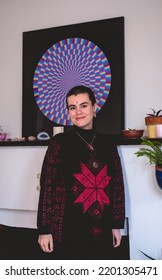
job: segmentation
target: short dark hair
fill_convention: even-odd
[[[96,102],[96,100],[94,92],[88,87],[81,85],[77,86],[76,86],[70,89],[66,96],[66,104],[68,109],[68,105],[67,98],[70,96],[79,94],[86,93],[88,94],[90,100],[91,100],[93,106]]]

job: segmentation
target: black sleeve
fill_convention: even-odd
[[[40,190],[40,194],[38,206],[37,225],[39,234],[48,234],[50,233],[54,235],[57,233],[59,227],[60,219],[62,219],[60,211],[65,199],[65,194],[63,186],[63,182],[61,182],[61,160],[62,156],[61,147],[57,136],[51,139],[46,153],[44,159],[42,166],[40,182],[41,189]],[[59,202],[57,201],[59,196]]]

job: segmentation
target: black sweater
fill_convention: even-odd
[[[124,225],[125,211],[124,188],[121,164],[117,149],[110,136],[101,134],[92,130],[84,130],[73,127],[73,129],[65,133],[58,134],[51,139],[43,162],[40,182],[41,188],[39,201],[37,222],[39,234],[52,234],[55,240],[68,242],[83,239],[89,236],[97,237],[108,230],[118,228],[123,228]],[[87,143],[90,143],[94,137],[93,143],[94,151],[87,147]]]

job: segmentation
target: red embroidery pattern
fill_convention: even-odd
[[[66,198],[66,190],[65,185],[63,180],[60,180],[60,177],[57,173],[57,168],[60,163],[62,155],[61,152],[60,145],[56,143],[53,138],[47,151],[46,156],[44,160],[41,178],[41,188],[44,188],[44,192],[42,192],[42,196],[40,198],[40,202],[41,208],[39,208],[38,219],[38,224],[41,231],[42,226],[48,230],[54,236],[55,240],[62,241],[62,233],[64,217],[64,209]]]
[[[97,174],[93,174],[91,170],[83,163],[81,163],[81,173],[76,173],[72,175],[77,179],[77,181],[75,181],[80,183],[81,184],[76,183],[73,188],[74,193],[78,190],[79,185],[81,185],[82,190],[81,192],[75,200],[74,203],[82,203],[83,205],[83,213],[90,212],[88,213],[94,217],[97,216],[103,212],[104,208],[104,206],[110,204],[110,200],[104,189],[108,186],[111,177],[107,175],[107,165],[106,165],[100,170],[99,170]],[[98,206],[99,203],[99,208]]]
[[[91,233],[96,237],[99,236],[102,232],[101,228],[96,226],[95,226],[91,229]]]

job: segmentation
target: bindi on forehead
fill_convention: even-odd
[[[89,103],[90,102],[88,94],[76,94],[78,95],[73,95],[69,96],[67,100],[68,104],[69,105],[73,104],[73,105],[77,106],[85,102]]]
[[[78,99],[77,99],[73,101],[75,102],[74,103],[77,105],[82,103],[82,100]]]

